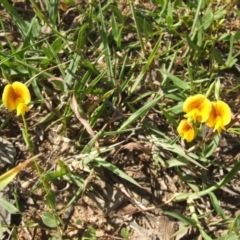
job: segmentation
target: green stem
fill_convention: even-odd
[[[37,162],[36,158],[35,160],[34,158],[34,164],[37,171],[42,184],[45,191],[48,205],[51,209],[53,214],[55,215],[56,213],[54,205],[54,201],[52,199],[54,195],[50,187],[49,182],[45,177],[43,173],[43,171]],[[28,149],[30,150],[32,156],[34,156],[33,145],[28,133],[28,128],[26,120],[23,114],[22,115],[22,116],[24,127],[22,130],[23,136]]]
[[[23,132],[23,136],[25,140],[27,147],[30,151],[32,156],[34,156],[33,145],[31,140],[29,136],[27,123],[25,118],[23,114],[22,117],[24,125],[24,129],[22,130]],[[36,159],[34,160],[35,166],[35,167],[40,177],[44,184],[44,180],[42,178],[42,173],[41,169],[38,164],[36,160]]]
[[[142,35],[140,29],[139,30],[139,25],[137,20],[134,7],[132,1],[129,2],[131,10],[135,24],[137,32],[137,33],[139,40],[140,44],[144,57],[146,56],[144,44],[142,39]]]
[[[29,136],[28,132],[28,128],[26,120],[23,114],[22,113],[22,118],[24,125],[24,129],[22,130],[23,132],[23,136],[26,143],[27,147],[30,151],[32,156],[34,156],[33,145]]]

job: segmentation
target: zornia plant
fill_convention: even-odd
[[[224,102],[220,100],[211,102],[207,97],[201,94],[196,94],[198,95],[191,96],[186,99],[183,105],[183,110],[186,114],[184,116],[186,119],[181,120],[180,124],[178,126],[177,130],[180,136],[188,142],[191,142],[197,135],[197,128],[199,124],[205,123],[209,127],[213,128],[213,132],[217,132],[220,133],[224,130],[226,130],[225,126],[227,126],[231,121],[231,110],[229,106]]]
[[[31,100],[31,96],[28,87],[23,84],[23,83],[16,81],[14,82],[6,85],[3,92],[2,99],[4,106],[10,111],[16,110],[17,112],[17,116],[21,115],[24,124],[24,128],[20,130],[22,130],[23,136],[28,149],[29,149],[31,154],[34,155],[33,145],[29,136],[27,123],[24,115],[29,109],[27,105]],[[43,184],[44,188],[46,192],[47,193],[52,196],[52,193],[47,182],[44,178],[42,174],[42,171],[36,160],[37,157],[41,155],[41,154],[38,155],[33,157],[23,163],[12,169],[8,172],[7,173],[0,176],[0,190],[5,187],[8,183],[12,181],[15,176],[31,161],[34,160],[34,164],[37,171]]]
[[[28,148],[30,148],[32,155],[33,153],[32,144],[30,139],[29,137],[27,125],[26,120],[24,116],[26,111],[30,111],[27,105],[31,100],[31,96],[28,88],[23,83],[16,81],[14,82],[6,85],[3,92],[2,99],[4,106],[10,111],[16,110],[17,112],[17,116],[21,115],[24,123],[24,129],[22,129],[23,135]]]

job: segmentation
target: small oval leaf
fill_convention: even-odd
[[[42,220],[45,225],[51,228],[54,228],[58,226],[59,222],[58,218],[54,214],[47,212],[43,212],[42,215]]]

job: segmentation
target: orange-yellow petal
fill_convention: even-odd
[[[224,130],[227,130],[225,128],[221,117],[217,116],[215,122],[214,130],[212,131],[218,131],[216,132],[221,133],[223,129]]]
[[[191,111],[192,109],[197,108],[199,107],[206,98],[205,96],[201,94],[196,94],[198,95],[191,96],[186,99],[183,105],[183,111],[187,113]]]
[[[216,118],[215,108],[212,106],[211,112],[209,117],[207,121],[206,120],[206,125],[209,127],[214,127]]]
[[[223,124],[225,126],[229,124],[231,120],[231,110],[229,106],[225,102],[218,100],[220,101],[218,101],[214,103],[213,104],[213,105],[216,110],[216,114],[222,118]]]
[[[13,85],[7,84],[9,85],[6,85],[3,92],[2,99],[4,106],[10,111],[15,110],[16,108],[15,101],[16,95],[12,86]]]
[[[188,142],[190,142],[196,137],[196,133],[193,127],[188,121],[184,119],[185,120],[181,120],[180,124],[178,126],[177,130],[180,136]]]
[[[201,94],[196,94],[198,95],[191,96],[187,98],[183,105],[183,111],[187,113],[183,116],[187,118],[189,122],[196,122],[196,121],[201,123],[206,122],[209,117],[211,109],[211,103],[205,96]]]
[[[22,103],[19,103],[17,107],[17,116],[22,115],[24,115],[26,111],[29,111],[29,109],[26,104]]]
[[[23,103],[28,104],[31,100],[31,98],[29,90],[23,83],[19,82],[18,83],[17,81],[12,83],[12,86],[17,97],[22,100]]]

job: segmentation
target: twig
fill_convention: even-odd
[[[213,132],[204,139],[192,147],[185,151],[187,153],[191,152],[195,150],[201,146],[205,143],[210,140],[216,135],[218,134],[217,132]],[[235,117],[237,116],[235,115],[231,122],[226,126],[226,130],[233,126],[239,119]]]

